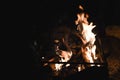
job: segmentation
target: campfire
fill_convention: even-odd
[[[82,44],[80,49],[81,51],[82,57],[85,63],[92,63],[87,66],[96,66],[94,63],[96,63],[94,62],[99,60],[98,56],[99,54],[100,53],[96,53],[96,43],[95,45],[96,37],[96,33],[95,35],[92,31],[94,27],[95,28],[97,26],[93,25],[92,21],[90,24],[87,19],[88,19],[89,16],[83,12],[82,13],[78,13],[77,16],[77,21],[76,19],[75,23],[77,26],[76,32],[77,31],[79,32],[77,33],[76,34],[82,42],[81,44]],[[64,62],[67,62],[71,59],[72,55],[73,54],[71,50],[69,48],[69,51],[66,51],[59,49],[59,45],[57,45],[56,48],[56,53],[60,58],[59,62],[55,64],[54,70],[59,71],[57,70],[61,70]],[[64,38],[62,38],[62,42],[66,45],[67,45],[68,47],[67,42],[65,42]],[[59,40],[55,40],[55,43],[59,43]],[[78,7],[82,10],[83,10],[83,7],[81,6]],[[78,68],[79,72],[82,66],[80,67],[79,65]],[[70,66],[70,64],[67,64],[66,67]],[[98,64],[97,66],[100,67],[101,65]],[[52,62],[51,60],[50,62]],[[100,60],[99,62],[101,62]]]
[[[99,39],[99,38],[95,37],[98,35],[94,33],[93,30],[93,29],[97,26],[92,23],[94,22],[88,22],[89,15],[83,11],[85,10],[83,8],[80,4],[79,8],[81,11],[81,13],[78,13],[77,16],[77,20],[75,21],[76,29],[75,36],[79,39],[80,43],[79,48],[79,52],[77,52],[75,53],[70,45],[72,43],[68,43],[68,40],[63,37],[60,39],[55,39],[54,42],[55,49],[54,49],[56,56],[46,61],[45,61],[43,57],[42,59],[44,63],[43,65],[44,67],[46,66],[50,66],[51,70],[56,73],[52,74],[56,76],[62,75],[66,76],[70,74],[75,74],[73,73],[84,71],[82,70],[87,70],[88,68],[95,67],[102,67],[104,62],[103,54],[102,51],[101,47],[101,43]],[[61,44],[65,46],[66,49],[61,48]],[[66,74],[64,73],[67,72]]]

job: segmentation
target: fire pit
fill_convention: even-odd
[[[75,21],[76,27],[77,28],[75,33],[74,34],[79,40],[80,42],[79,47],[77,52],[75,51],[74,53],[72,47],[71,47],[69,42],[68,44],[68,40],[64,37],[63,36],[61,40],[54,40],[55,50],[55,52],[56,56],[48,60],[44,60],[43,56],[41,61],[44,69],[48,69],[48,73],[46,70],[46,74],[45,72],[44,76],[47,77],[45,75],[49,76],[49,78],[48,80],[81,80],[79,79],[88,80],[107,80],[107,64],[105,59],[104,58],[100,39],[97,35],[96,37],[97,34],[95,34],[91,31],[96,27],[92,22],[90,24],[87,19],[89,18],[88,14],[84,13],[84,8],[83,10],[82,6],[79,6],[80,10],[81,8],[81,13],[78,13],[77,15],[78,19]],[[66,49],[63,48],[63,46],[61,48],[61,44],[64,45]],[[47,80],[46,78],[44,79]],[[75,47],[74,49],[76,49]]]

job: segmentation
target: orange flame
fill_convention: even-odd
[[[61,50],[61,52],[59,56],[61,59],[60,58],[59,62],[65,62],[69,61],[72,55],[72,54],[71,50],[69,53],[69,51],[65,51]],[[61,69],[63,65],[64,64],[55,64],[55,68],[58,72],[59,69],[60,71]],[[66,64],[66,67],[70,66],[70,64]]]
[[[90,63],[94,63],[94,59],[97,59],[96,54],[96,45],[94,44],[96,39],[95,37],[96,35],[92,32],[93,28],[97,27],[95,25],[94,26],[92,22],[89,24],[88,20],[87,20],[89,16],[87,16],[89,15],[84,13],[80,13],[76,15],[78,16],[76,17],[78,17],[76,21],[75,20],[75,24],[78,25],[77,28],[77,29],[80,33],[81,34],[80,39],[82,40],[83,44],[83,46],[81,48],[83,57],[85,61],[86,62]],[[80,5],[79,8],[83,10]]]

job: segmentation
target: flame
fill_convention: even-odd
[[[92,32],[93,28],[97,27],[96,26],[95,24],[94,26],[92,22],[89,24],[88,20],[87,20],[89,16],[87,15],[89,14],[86,14],[82,12],[82,13],[77,14],[77,21],[76,19],[75,23],[77,26],[77,30],[79,31],[80,35],[80,39],[82,40],[83,44],[82,48],[81,46],[82,55],[85,61],[86,62],[90,63],[94,63],[94,60],[97,59],[96,52],[96,46],[95,43],[96,39],[95,36],[97,35]],[[83,10],[83,7],[82,9],[80,5],[79,8]]]
[[[79,9],[84,10],[84,8],[80,5],[79,4]]]
[[[64,51],[62,49],[59,55],[59,57],[62,58],[58,61],[61,62],[68,62],[70,59],[72,55],[72,52],[70,51]],[[61,69],[63,65],[64,64],[57,64],[56,62],[55,67],[55,68],[58,72],[58,70],[62,70]],[[70,64],[66,64],[66,67],[70,66]]]
[[[95,36],[97,35],[92,32],[92,31],[96,26],[97,25],[93,25],[92,21],[90,24],[87,19],[89,18],[89,15],[83,12],[78,14],[77,15],[77,21],[76,19],[75,23],[77,26],[77,30],[78,30],[80,35],[79,36],[82,41],[83,45],[81,47],[82,55],[85,62],[90,63],[94,63],[94,59],[95,60],[97,59],[96,52],[96,47],[95,43],[96,39]],[[57,48],[56,55],[57,53],[61,59],[60,58],[59,62],[68,62],[70,59],[72,55],[72,51],[64,51],[59,49],[59,45]],[[55,66],[55,70],[61,70],[61,69],[63,65],[64,64],[57,64],[56,62]],[[78,71],[81,71],[82,67],[80,66],[78,66]],[[84,10],[82,6],[80,4],[79,9],[81,9],[82,11]],[[69,64],[67,64],[66,67],[71,65]],[[94,64],[89,65],[92,66],[94,66]],[[61,52],[57,52],[58,50]],[[98,66],[100,66],[99,64]]]

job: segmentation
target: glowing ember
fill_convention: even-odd
[[[61,51],[59,54],[59,57],[62,58],[58,61],[61,62],[65,62],[69,61],[72,55],[72,52],[65,51]],[[57,71],[60,70],[61,70],[63,64],[57,64],[56,62],[55,67]],[[66,64],[66,67],[70,66],[70,64]]]
[[[78,71],[81,71],[81,65],[78,66]]]
[[[95,38],[96,35],[92,32],[92,31],[95,26],[96,25],[92,25],[94,24],[92,23],[89,24],[88,20],[87,20],[89,16],[87,16],[89,15],[84,13],[81,13],[77,14],[78,19],[75,21],[75,23],[77,26],[77,31],[78,29],[80,36],[81,41],[82,39],[83,45],[81,48],[82,52],[82,56],[83,56],[85,62],[90,63],[94,63],[94,60],[97,59],[96,54],[96,45],[94,44],[96,39]],[[81,9],[81,5],[79,8]],[[93,66],[92,64],[91,66]]]

